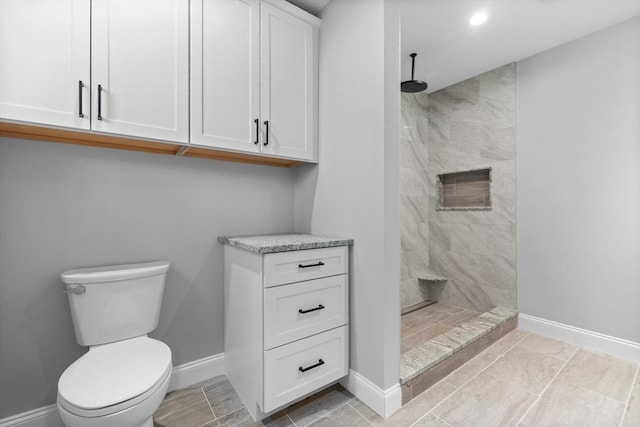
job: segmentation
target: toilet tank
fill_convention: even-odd
[[[157,328],[166,275],[170,263],[163,261],[145,263],[74,269],[63,272],[60,276],[68,290],[74,291],[68,293],[71,312],[77,343],[84,346],[92,346],[131,338],[147,334]]]

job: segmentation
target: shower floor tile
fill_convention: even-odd
[[[408,351],[412,348],[420,345],[450,330],[468,320],[481,314],[481,313],[469,310],[454,307],[441,303],[436,303],[408,313],[401,316],[401,338],[402,354]]]

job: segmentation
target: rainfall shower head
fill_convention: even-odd
[[[418,80],[414,80],[415,57],[417,56],[417,53],[410,54],[412,59],[412,63],[411,80],[402,82],[401,85],[401,91],[405,93],[414,93],[421,92],[427,89],[428,84],[426,82]]]

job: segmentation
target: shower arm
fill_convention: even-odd
[[[415,57],[418,55],[415,53],[410,54],[410,55],[412,59],[411,77],[412,82],[414,79],[414,75],[415,61]]]

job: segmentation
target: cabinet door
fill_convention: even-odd
[[[33,0],[0,0],[0,118],[87,129],[90,125],[89,103],[90,91],[90,0],[61,0],[57,1]]]
[[[192,0],[191,5],[191,143],[250,152],[260,152],[260,147],[258,139],[259,101],[260,70],[259,65],[259,0]]]
[[[268,4],[263,2],[261,8],[261,116],[263,123],[268,121],[268,135],[265,135],[265,144],[261,149],[265,153],[280,156],[313,161],[314,153],[314,92],[315,70],[314,29],[312,25]],[[267,132],[267,126],[263,125],[263,131]]]
[[[183,142],[188,142],[189,14],[189,0],[92,0],[92,129],[105,132]]]

